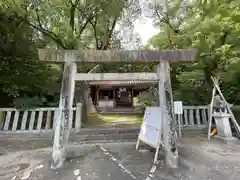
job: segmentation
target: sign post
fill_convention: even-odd
[[[161,111],[160,107],[147,107],[145,111],[144,118],[141,128],[138,138],[137,145],[136,143],[136,148],[137,150],[140,142],[141,141],[146,144],[147,144],[153,148],[157,149],[159,140],[160,140],[161,143],[162,127]]]
[[[174,101],[174,114],[178,115],[177,116],[178,125],[179,131],[179,137],[181,137],[181,124],[182,126],[181,121],[181,116],[183,113],[183,106],[182,101]]]

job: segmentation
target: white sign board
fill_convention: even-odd
[[[161,110],[160,107],[147,107],[145,111],[144,118],[140,131],[138,139],[139,142],[139,140],[150,146],[154,148],[157,148],[159,136],[161,136],[162,130]]]
[[[183,106],[182,101],[174,101],[174,114],[183,114]]]

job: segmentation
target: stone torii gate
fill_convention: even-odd
[[[174,118],[172,109],[173,105],[173,100],[170,77],[170,69],[169,62],[176,62],[193,61],[196,56],[196,50],[174,50],[152,51],[110,51],[106,50],[102,51],[96,50],[82,50],[77,51],[73,50],[61,50],[39,49],[39,60],[51,63],[64,63],[64,67],[63,74],[61,92],[59,103],[59,110],[54,120],[56,124],[55,128],[51,167],[55,168],[61,167],[67,156],[67,146],[69,139],[73,116],[72,111],[73,101],[74,95],[75,81],[95,81],[118,80],[122,81],[126,80],[139,80],[144,81],[155,80],[159,82],[159,97],[160,107],[166,111],[162,114],[163,124],[163,134],[165,157],[165,161],[166,165],[171,167],[173,159],[173,149],[176,149],[176,143],[172,131],[173,130],[172,123]],[[77,73],[77,63],[94,63],[98,64],[105,63],[122,63],[126,64],[130,63],[149,63],[154,61],[157,65],[157,73],[148,73],[144,72],[138,73]]]

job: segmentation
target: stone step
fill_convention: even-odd
[[[109,132],[96,134],[94,133],[90,135],[85,135],[78,133],[76,133],[72,134],[70,139],[73,141],[93,141],[97,140],[96,141],[104,140],[105,141],[112,141],[116,140],[117,141],[128,141],[137,140],[138,135],[139,133],[139,129],[134,129],[136,130],[128,131],[121,131],[117,133],[118,132]],[[190,130],[192,131],[183,131],[182,134],[183,136],[187,135],[190,136],[202,134],[207,134],[205,131],[201,130],[196,131]]]
[[[88,128],[84,129],[84,128],[82,129],[78,132],[73,132],[72,134],[83,135],[87,135],[90,134],[88,135],[98,134],[96,135],[101,134],[118,134],[135,133],[139,133],[140,129],[141,128],[100,128],[92,129]]]
[[[75,134],[70,137],[70,141],[78,142],[81,141],[79,142],[85,141],[83,142],[90,141],[122,141],[137,140],[138,134],[139,133],[127,133],[125,134],[110,134],[106,135],[102,134],[96,135],[79,135]]]
[[[94,128],[96,129],[90,128],[84,128],[77,132],[72,132],[75,134],[93,134],[113,134],[130,133],[139,133],[140,129],[141,128]],[[197,127],[184,127],[182,128],[182,132],[188,133],[192,133],[207,132],[207,130],[208,130],[206,126],[199,126],[199,128]]]
[[[119,139],[119,140],[136,138],[141,130],[138,128],[99,128],[97,129],[82,129],[78,132],[71,132],[71,139],[75,140],[84,141],[97,139],[96,140],[104,139],[108,140],[115,140]],[[34,132],[8,131],[4,131],[0,132],[0,139],[9,139],[7,138],[14,139],[30,139],[53,138],[54,134],[52,130],[50,131]],[[198,129],[196,128],[192,129],[184,128],[182,129],[182,133],[183,135],[192,134],[204,134],[208,133],[206,128]]]

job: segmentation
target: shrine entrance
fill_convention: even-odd
[[[55,127],[53,147],[51,166],[53,168],[58,168],[62,166],[67,157],[67,151],[72,124],[73,114],[73,101],[75,85],[76,81],[88,82],[95,81],[158,81],[158,94],[160,105],[162,111],[161,115],[163,131],[159,136],[163,136],[163,140],[165,156],[165,164],[169,167],[176,163],[178,155],[177,151],[172,151],[177,149],[176,140],[174,137],[175,131],[173,109],[173,100],[170,77],[170,67],[169,62],[175,62],[194,61],[197,52],[194,50],[174,50],[152,51],[101,51],[93,50],[75,51],[43,49],[38,50],[40,61],[46,61],[50,63],[64,63],[61,93],[60,96],[58,112],[54,119],[55,123]],[[142,63],[156,63],[157,67],[157,72],[148,73],[144,72],[138,73],[77,73],[77,63],[95,63],[99,64],[104,63],[119,63],[123,64]],[[123,89],[119,89],[118,92],[119,97],[115,97],[117,101],[118,105],[130,105],[131,103],[129,93],[131,90],[127,88]],[[156,151],[158,152],[162,143],[159,137]],[[154,162],[158,158],[156,152]]]
[[[93,81],[89,82],[89,83],[91,90],[91,95],[94,105],[99,109],[112,109],[117,108],[130,109],[134,109],[135,105],[134,103],[134,99],[138,96],[140,92],[147,89],[151,86],[157,84],[157,81],[128,81],[124,80],[126,81]]]
[[[120,88],[116,88],[114,94],[115,92],[115,99],[116,107],[132,107],[133,103],[133,95],[132,93],[133,89],[131,88],[124,87],[124,88],[122,87]]]

